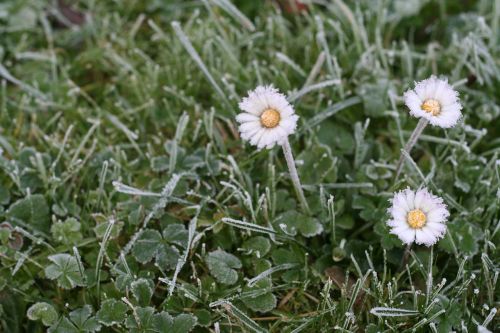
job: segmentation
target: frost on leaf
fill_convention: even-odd
[[[91,316],[92,312],[92,308],[90,305],[86,305],[69,313],[69,318],[65,317],[56,325],[50,328],[50,332],[57,333],[70,333],[91,332],[95,332],[100,331],[101,327],[97,320],[94,316]]]
[[[39,302],[34,304],[28,309],[27,313],[27,317],[31,320],[41,320],[45,326],[49,326],[53,324],[57,319],[58,315],[56,311],[53,306],[45,302]]]
[[[189,333],[196,324],[196,318],[189,314],[181,314],[175,317],[173,317],[166,312],[154,313],[154,308],[150,307],[138,307],[136,310],[135,315],[129,315],[126,320],[125,325],[131,333],[150,332],[156,332],[161,333],[165,332],[180,333]]]
[[[98,321],[106,326],[110,326],[121,323],[125,320],[127,311],[128,309],[126,304],[120,300],[108,299],[102,303],[101,308],[97,313],[97,317]]]
[[[180,252],[179,248],[184,249],[187,245],[188,233],[183,224],[171,224],[164,229],[162,234],[156,230],[150,229],[146,229],[138,238],[133,248],[132,253],[138,262],[143,263],[149,262],[154,258],[157,265],[164,270],[174,269],[180,257]]]
[[[312,237],[318,235],[323,231],[323,227],[321,223],[316,219],[305,215],[295,211],[289,211],[280,215],[276,220],[276,224],[284,224],[286,228],[287,232],[291,232],[296,233],[297,231],[301,234],[306,237]]]
[[[217,250],[208,254],[206,258],[206,262],[208,266],[211,275],[215,277],[219,283],[230,285],[235,283],[238,279],[238,273],[234,270],[242,267],[241,261],[237,257],[222,250]]]
[[[47,257],[53,263],[45,268],[45,274],[47,278],[53,280],[57,280],[58,285],[62,288],[67,289],[71,289],[77,286],[82,286],[84,285],[81,273],[80,272],[77,261],[75,257],[68,254],[58,254]]]
[[[135,299],[137,300],[139,304],[143,306],[148,305],[150,301],[153,294],[153,289],[154,285],[153,282],[144,278],[141,278],[131,283],[131,291]]]

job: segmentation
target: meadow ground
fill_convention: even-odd
[[[306,1],[304,6],[285,1],[173,0],[73,1],[6,0],[0,3],[0,328],[5,332],[408,332],[485,332],[498,330],[500,215],[500,0],[359,0]],[[238,104],[250,89],[270,83],[284,92],[300,117],[296,132],[289,137],[309,211],[300,208],[281,148],[259,150],[238,137]],[[392,194],[407,188],[425,187],[443,199],[450,213],[445,237],[432,247],[414,244],[408,251],[387,225]],[[402,94],[432,74],[447,78],[460,95],[463,117],[451,130],[428,125],[410,154],[405,154],[402,175],[394,181],[397,161],[418,120],[410,115]]]

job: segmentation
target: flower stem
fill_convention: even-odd
[[[411,150],[418,140],[418,139],[429,122],[428,120],[424,118],[420,118],[420,119],[416,127],[412,133],[409,139],[404,148],[404,151],[408,153],[409,154]],[[403,164],[404,158],[403,154],[401,154],[401,155],[396,168],[395,181],[397,180],[401,172]]]
[[[291,147],[287,137],[282,144],[283,151],[287,164],[290,174],[295,190],[297,196],[299,200],[303,210],[305,214],[310,214],[310,210],[304,195],[299,178],[292,153]]]
[[[404,269],[407,264],[410,255],[412,244],[411,242],[410,245],[409,243],[405,249],[398,271],[399,272],[400,272]]]

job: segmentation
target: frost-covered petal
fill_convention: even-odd
[[[393,206],[390,210],[390,212],[392,216],[395,220],[400,220],[404,222],[405,224],[406,216],[408,211],[398,206]]]
[[[420,108],[423,102],[423,100],[419,98],[417,94],[412,90],[408,90],[404,95],[405,104],[409,107],[410,111],[416,110],[420,110]]]
[[[259,147],[259,143],[261,139],[265,133],[266,132],[264,128],[260,128],[249,140],[249,141],[251,144]]]
[[[435,244],[436,240],[437,240],[434,234],[425,228],[420,229],[416,230],[415,237],[415,242],[418,244],[429,246]]]
[[[446,220],[449,215],[449,212],[444,208],[436,208],[438,209],[433,209],[429,211],[426,215],[427,215],[427,221],[430,223],[440,223]]]
[[[426,229],[427,228],[440,238],[445,234],[447,228],[445,223],[429,223],[426,225]]]
[[[414,209],[415,205],[415,192],[409,189],[404,190],[405,198],[409,210],[410,210]]]
[[[415,231],[410,228],[406,226],[392,228],[391,233],[396,235],[404,244],[410,244],[414,242],[415,238]]]
[[[298,116],[292,116],[282,120],[279,126],[288,134],[292,134],[295,131],[297,122]]]
[[[236,120],[240,123],[258,121],[260,121],[259,117],[253,114],[245,112],[241,113],[236,116]]]
[[[240,131],[243,132],[253,131],[261,128],[260,122],[258,120],[256,121],[242,123],[239,127]]]
[[[393,207],[399,207],[407,212],[410,211],[410,207],[409,207],[406,199],[406,195],[404,191],[403,191],[396,193],[392,201]]]

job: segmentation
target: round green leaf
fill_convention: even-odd
[[[238,279],[238,273],[233,269],[238,269],[242,267],[241,261],[237,257],[222,250],[217,250],[208,254],[206,258],[206,262],[210,271],[211,275],[215,277],[218,282],[229,285],[234,284]]]
[[[27,317],[31,320],[41,320],[45,326],[49,326],[56,322],[58,315],[56,311],[53,306],[45,302],[39,302],[32,305],[27,311]]]

